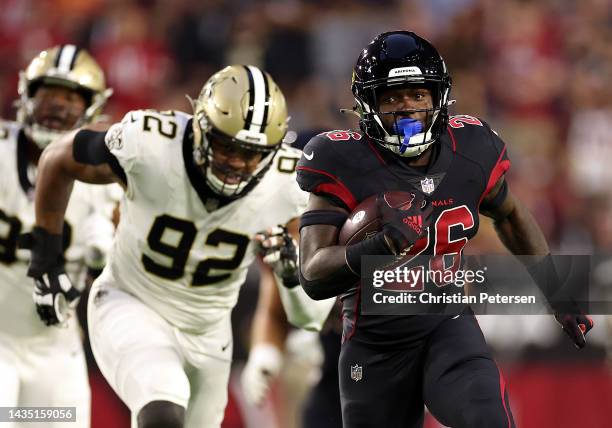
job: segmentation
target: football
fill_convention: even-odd
[[[377,194],[367,198],[357,205],[343,225],[338,236],[338,245],[350,245],[371,237],[382,229],[378,207],[377,198]],[[396,209],[405,210],[410,209],[414,194],[404,191],[388,191],[384,193],[384,199],[389,206]]]

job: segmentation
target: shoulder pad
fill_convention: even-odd
[[[341,201],[343,206],[351,210],[356,203],[345,182],[347,178],[345,171],[351,171],[352,159],[368,159],[370,154],[364,155],[361,150],[369,150],[361,133],[349,130],[336,130],[322,133],[312,138],[306,145],[297,167],[297,181],[301,188],[305,191],[329,197],[335,201]]]
[[[298,174],[303,173],[309,173],[330,174],[335,175],[339,154],[341,147],[334,147],[338,145],[333,142],[338,140],[331,140],[327,137],[327,133],[323,133],[315,136],[307,143],[302,152],[301,158],[298,163]]]
[[[105,142],[109,150],[118,160],[124,170],[127,174],[139,160],[159,150],[168,143],[181,143],[183,139],[185,128],[191,116],[184,113],[171,111],[162,112],[151,110],[137,110],[128,112],[120,123],[113,124],[106,133]]]
[[[458,115],[449,117],[449,130],[452,134],[456,148],[459,152],[471,157],[475,154],[496,156],[495,154],[499,155],[505,148],[505,143],[493,129],[483,120],[479,118],[467,115]]]
[[[160,135],[167,138],[174,138],[177,130],[189,120],[191,116],[183,112],[170,110],[162,111],[149,109],[145,110],[136,110],[128,112],[121,121],[124,128],[134,128],[144,132],[150,131],[155,132]]]
[[[456,146],[456,151],[460,154],[470,159],[479,165],[483,170],[485,177],[484,190],[482,194],[481,199],[493,188],[501,176],[503,176],[510,167],[511,163],[506,149],[506,145],[496,132],[484,121],[476,117],[465,115],[452,116],[449,120],[449,131]]]

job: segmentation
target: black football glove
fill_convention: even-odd
[[[414,244],[423,234],[427,229],[431,221],[432,207],[424,194],[415,189],[410,206],[404,209],[397,208],[393,206],[393,201],[388,200],[384,193],[379,194],[377,198],[378,209],[383,226],[383,233],[393,246],[392,250],[395,254],[399,254],[410,249]]]
[[[594,326],[593,320],[589,317],[581,313],[577,307],[575,313],[570,314],[562,313],[555,313],[555,318],[562,327],[563,331],[569,336],[579,350],[586,345],[586,335]]]
[[[69,309],[76,307],[81,292],[73,286],[64,268],[62,234],[50,234],[44,228],[34,227],[31,233],[21,235],[19,239],[19,247],[31,250],[31,257],[27,275],[34,279],[33,299],[39,316],[46,325],[52,325],[64,323],[68,318]]]
[[[578,349],[583,348],[586,344],[586,335],[593,328],[594,324],[591,318],[584,314],[578,305],[571,296],[565,294],[562,281],[553,262],[552,256],[549,254],[536,263],[527,268],[529,273],[546,298],[554,312],[554,317],[561,326],[563,330],[570,338]]]
[[[270,266],[281,280],[283,285],[288,288],[293,288],[299,285],[298,260],[298,247],[296,242],[288,232],[285,226],[280,225],[256,234],[255,239],[258,244],[258,250],[263,259],[264,263]]]

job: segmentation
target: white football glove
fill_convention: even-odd
[[[62,253],[63,247],[63,238],[61,234],[52,234],[39,227],[34,227],[30,233],[22,234],[19,238],[19,247],[31,250],[31,257],[27,273],[34,281],[33,299],[39,316],[46,325],[64,324],[70,316],[70,309],[74,309],[77,305],[82,291],[74,287],[64,268],[64,261]]]
[[[263,257],[263,261],[273,269],[275,273],[281,280],[281,284],[288,288],[293,288],[299,286],[298,265],[298,247],[297,243],[288,232],[286,226],[278,225],[267,230],[260,232],[255,235],[255,239],[259,245],[259,252]]]
[[[241,382],[244,395],[246,402],[250,405],[261,406],[268,394],[271,383],[275,380],[279,373],[282,366],[283,357],[281,351],[276,347],[266,343],[257,345],[250,351],[247,363],[243,370],[241,377]]]

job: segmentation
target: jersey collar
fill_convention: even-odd
[[[418,188],[423,188],[424,180],[433,181],[434,185],[434,189],[437,189],[445,177],[455,156],[451,141],[447,132],[443,132],[435,148],[432,146],[430,150],[434,150],[433,156],[427,168],[414,168],[406,165],[400,157],[388,150],[373,142],[370,146],[380,155],[379,159],[387,167],[393,165],[394,167],[386,169],[392,174]]]

